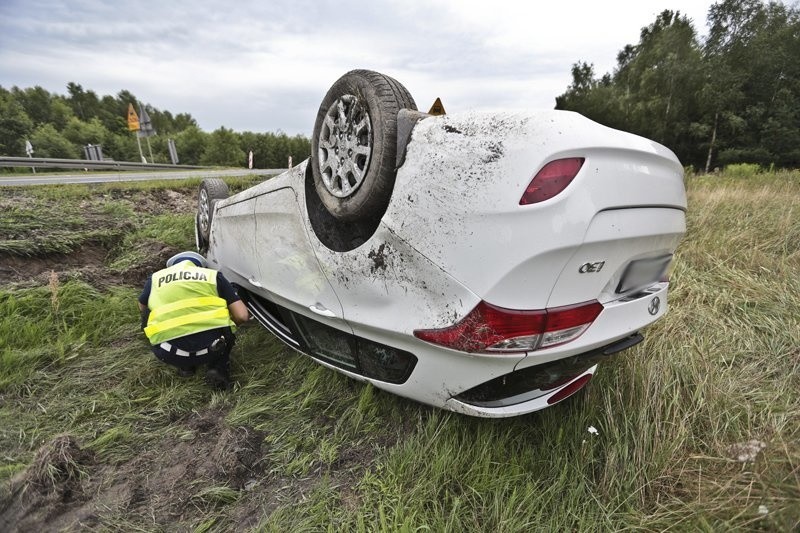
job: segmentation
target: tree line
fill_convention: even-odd
[[[677,12],[666,10],[659,14],[654,22],[641,30],[639,43],[626,46],[618,53],[615,70],[597,77],[593,65],[580,61],[572,65],[572,83],[556,100],[556,108],[576,111],[607,126],[633,132],[657,141],[671,148],[685,165],[704,170],[733,163],[755,163],[761,165],[795,168],[800,166],[800,10],[777,2],[764,3],[759,0],[725,0],[711,5],[707,16],[708,36],[700,40],[691,20]]]
[[[0,86],[0,156],[25,156],[25,140],[31,141],[35,157],[64,158],[84,158],[83,147],[89,144],[101,145],[104,157],[120,161],[139,161],[140,157],[135,134],[127,129],[127,111],[130,103],[138,110],[138,99],[130,91],[122,90],[115,96],[105,95],[101,97],[91,90],[86,90],[80,85],[70,81],[66,95],[53,94],[41,87],[7,89]],[[148,139],[152,150],[154,162],[170,163],[167,141],[169,137],[174,140],[181,164],[218,166],[247,166],[249,150],[253,152],[253,167],[258,168],[285,168],[289,156],[296,163],[308,157],[311,151],[309,139],[303,136],[289,136],[284,133],[270,133],[238,132],[222,127],[208,134],[199,128],[195,119],[188,113],[174,114],[146,104],[145,108],[157,133]],[[142,139],[144,155],[150,161],[149,150]]]

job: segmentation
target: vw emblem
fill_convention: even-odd
[[[660,299],[657,295],[651,301],[648,307],[648,310],[649,314],[655,316],[658,312],[660,308]]]

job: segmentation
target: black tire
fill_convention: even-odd
[[[395,179],[397,131],[397,112],[402,109],[417,109],[414,100],[402,84],[388,76],[368,70],[353,70],[344,75],[333,84],[322,101],[316,120],[312,140],[312,171],[316,193],[328,212],[337,219],[351,222],[379,217],[384,213],[391,197]]]
[[[209,178],[203,180],[201,183],[198,196],[198,206],[196,218],[196,230],[198,245],[201,252],[205,253],[208,249],[211,225],[213,218],[214,209],[217,201],[229,197],[228,185],[222,180],[217,178]]]

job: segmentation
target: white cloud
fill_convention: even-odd
[[[100,94],[114,94],[125,88],[158,108],[191,113],[207,131],[223,125],[239,130],[274,131],[309,134],[319,101],[335,78],[355,67],[382,71],[402,81],[414,96],[423,111],[440,95],[448,111],[471,108],[551,107],[570,82],[570,66],[578,59],[594,63],[599,75],[614,68],[616,54],[625,44],[637,42],[640,29],[664,9],[678,10],[694,19],[701,34],[710,0],[609,0],[602,2],[567,0],[552,3],[472,0],[385,0],[368,3],[352,0],[244,2],[226,3],[212,1],[148,2],[85,0],[65,3],[53,0],[7,0],[0,4],[0,86],[40,86],[64,94],[67,82],[74,81]]]

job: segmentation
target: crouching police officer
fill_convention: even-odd
[[[157,271],[148,279],[138,300],[142,318],[142,327],[152,346],[152,351],[158,359],[177,368],[179,375],[186,377],[194,374],[199,365],[208,365],[206,380],[213,387],[223,389],[230,388],[229,358],[235,339],[233,332],[236,324],[241,324],[249,319],[249,312],[231,284],[220,272],[208,268],[204,257],[194,252],[181,252],[170,258],[166,264],[167,268]]]

